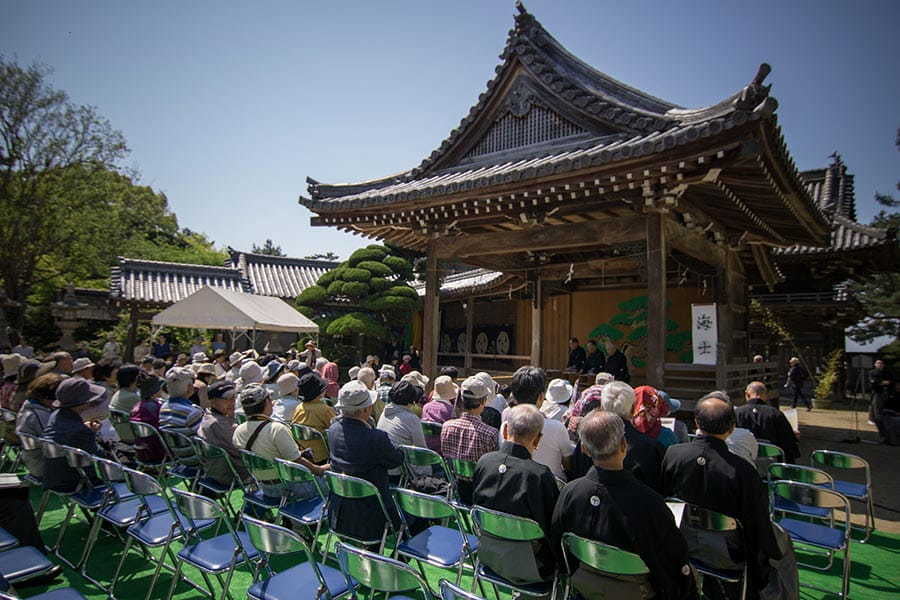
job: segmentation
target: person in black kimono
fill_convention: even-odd
[[[771,569],[769,561],[783,558],[769,517],[767,489],[752,464],[730,451],[725,441],[735,428],[734,410],[731,404],[715,397],[700,400],[695,410],[695,418],[700,434],[693,442],[671,446],[667,450],[662,467],[662,494],[667,497],[674,496],[686,501],[738,519],[743,529],[741,539],[732,538],[727,541],[729,557],[712,557],[716,559],[729,559],[736,564],[743,560],[747,560],[749,575],[748,598],[755,598],[768,581]],[[709,564],[709,548],[703,544],[703,536],[686,532],[691,555]]]
[[[531,455],[540,441],[544,417],[534,405],[522,404],[510,409],[503,434],[504,438],[499,450],[482,455],[477,464],[473,479],[473,503],[478,506],[534,520],[545,534],[549,534],[553,510],[559,495],[559,488],[549,468],[532,460]],[[555,552],[545,539],[536,543],[536,547],[517,542],[500,541],[489,536],[482,536],[479,552],[480,560],[494,572],[516,583],[536,582],[551,577],[556,567]]]
[[[790,424],[782,412],[778,408],[768,405],[765,399],[767,388],[765,384],[758,381],[753,381],[745,389],[746,404],[735,409],[736,426],[750,430],[758,440],[766,440],[780,447],[785,453],[785,462],[794,463],[800,455],[798,440]]]
[[[895,379],[883,360],[879,359],[874,362],[874,367],[869,374],[869,381],[871,392],[871,401],[869,411],[869,420],[876,424],[882,441],[887,439],[887,431],[884,424],[883,414],[884,408],[892,409],[893,407],[888,406],[891,402]]]
[[[789,362],[789,370],[787,376],[787,385],[793,392],[791,408],[796,408],[798,401],[802,404],[806,404],[808,412],[812,410],[811,398],[807,392],[806,385],[809,378],[809,374],[797,357],[792,357]]]
[[[594,375],[603,371],[604,371],[605,363],[606,358],[603,351],[599,350],[595,340],[588,340],[587,345],[587,353],[582,373],[585,373]]]
[[[571,337],[569,341],[569,347],[570,351],[566,370],[578,373],[583,372],[586,358],[585,350],[581,345],[577,337]]]
[[[630,382],[630,375],[628,367],[628,360],[624,352],[617,347],[612,341],[607,340],[606,345],[606,349],[607,353],[605,367],[606,372],[610,373],[617,381]]]
[[[654,597],[659,600],[680,600],[697,597],[688,557],[687,545],[663,497],[636,479],[623,465],[627,450],[624,422],[616,414],[595,410],[579,424],[579,435],[583,450],[592,456],[593,465],[585,477],[569,482],[562,491],[553,514],[551,537],[555,548],[559,546],[563,533],[570,532],[581,537],[602,542],[639,555],[650,570],[649,577],[605,576],[584,564],[572,573],[573,585],[585,600],[600,600],[604,598]],[[655,594],[647,593],[650,586]],[[575,568],[570,559],[569,568]]]

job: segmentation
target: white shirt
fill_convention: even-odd
[[[548,467],[556,477],[566,481],[565,471],[563,465],[563,459],[573,454],[575,445],[571,441],[567,430],[563,423],[554,419],[545,418],[540,441],[537,448],[532,454],[532,460]],[[500,442],[503,443],[503,431],[505,427],[509,408],[502,413],[502,423],[500,433]]]
[[[282,396],[273,402],[271,418],[287,422],[290,422],[293,416],[294,411],[299,404],[299,399],[295,396]]]
[[[732,433],[726,440],[726,444],[731,452],[743,458],[756,468],[756,459],[758,455],[758,442],[753,433],[748,429],[736,427]]]

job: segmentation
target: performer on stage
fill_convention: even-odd
[[[586,353],[583,347],[581,346],[577,337],[571,337],[569,341],[569,346],[570,350],[568,362],[566,368],[567,371],[572,371],[579,373],[583,371],[586,359]]]

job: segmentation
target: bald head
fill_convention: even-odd
[[[698,403],[695,410],[696,424],[703,434],[724,439],[728,437],[735,427],[735,416],[732,404],[713,395],[702,399]]]
[[[745,389],[745,397],[747,400],[756,399],[764,399],[767,393],[767,387],[765,383],[758,381],[752,381]]]

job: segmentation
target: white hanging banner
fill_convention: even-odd
[[[717,324],[717,304],[692,304],[692,338],[693,360],[694,364],[716,365],[717,360],[718,329]]]

